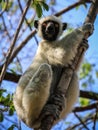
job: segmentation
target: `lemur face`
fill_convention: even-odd
[[[51,21],[45,21],[42,25],[42,34],[44,39],[49,41],[53,41],[56,40],[59,32],[59,28],[60,28],[58,23],[50,20]]]
[[[54,16],[52,17],[48,17],[44,18],[41,20],[37,21],[37,19],[34,23],[34,25],[37,29],[38,27],[38,32],[39,36],[43,38],[45,40],[50,41],[54,41],[60,36],[64,29],[65,31],[67,24],[65,23],[61,23],[58,19],[58,18]]]

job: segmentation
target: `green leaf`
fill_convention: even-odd
[[[2,1],[1,3],[2,9],[5,9],[6,5],[6,2]]]
[[[8,129],[9,130],[14,130],[14,129],[16,126],[15,125],[11,125]]]
[[[90,100],[88,99],[82,98],[78,99],[80,100],[80,104],[83,106],[86,106],[90,104]]]
[[[92,75],[89,75],[88,82],[94,84],[95,82]]]
[[[16,75],[16,73],[14,69],[14,68],[8,70],[10,71],[14,74]]]
[[[44,9],[48,11],[49,9],[49,7],[46,3],[42,2],[42,5]]]
[[[0,4],[2,1],[3,0],[0,0]]]
[[[7,9],[10,9],[12,6],[13,5],[13,1],[9,1]]]
[[[9,110],[9,114],[11,117],[14,113],[14,107],[12,105]]]
[[[34,0],[32,6],[36,11],[37,14],[39,18],[42,16],[42,11],[44,10],[48,11],[49,10],[49,6],[42,0]]]
[[[36,4],[36,11],[39,18],[42,16],[42,9],[40,4]]]
[[[82,87],[86,88],[87,87],[87,83],[85,81],[83,84],[82,82]]]
[[[92,65],[89,63],[85,63],[82,65],[82,69],[80,73],[80,79],[82,79],[89,75],[89,74],[92,70]]]
[[[0,121],[1,123],[4,119],[3,113],[1,111],[0,113]]]
[[[80,6],[76,6],[75,9],[78,10]]]
[[[1,97],[3,93],[7,91],[8,90],[2,89],[0,89],[0,97]]]

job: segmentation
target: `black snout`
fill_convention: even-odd
[[[54,33],[55,29],[54,28],[54,24],[52,22],[48,24],[46,30],[46,32],[50,32]]]
[[[47,28],[49,31],[53,31],[54,29],[53,25],[51,25]]]

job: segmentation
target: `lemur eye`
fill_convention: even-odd
[[[46,27],[47,23],[43,23],[43,26]]]
[[[55,27],[59,27],[59,25],[57,24],[55,24]]]

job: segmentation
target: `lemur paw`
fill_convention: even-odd
[[[93,34],[94,28],[93,24],[89,23],[85,23],[82,28],[84,33],[87,34],[85,33],[89,33],[91,36],[92,32]]]

